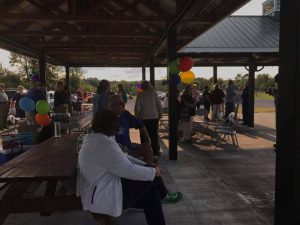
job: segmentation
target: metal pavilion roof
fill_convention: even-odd
[[[240,65],[248,63],[249,55],[255,55],[259,64],[264,65],[278,65],[279,39],[279,22],[278,18],[270,16],[229,16],[191,42],[179,51],[182,54],[187,54],[196,56],[196,64],[209,64],[228,65],[233,64]]]
[[[177,26],[178,32],[177,50],[181,48],[221,19],[235,11],[249,0],[157,0],[25,0],[0,0],[0,47],[26,55],[36,57],[45,54],[48,62],[61,65],[76,66],[140,66],[148,64],[151,57],[157,56],[154,63],[158,65],[163,63],[162,59],[165,54],[165,42],[168,31]]]

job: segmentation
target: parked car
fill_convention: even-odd
[[[56,91],[51,90],[47,92],[47,100],[50,107],[50,110],[53,110],[54,106],[54,92]]]
[[[5,92],[7,95],[9,100],[11,100],[12,97],[17,93],[18,89],[16,88],[8,88],[4,90],[6,91]],[[28,92],[26,91],[28,90],[24,89],[24,93]]]

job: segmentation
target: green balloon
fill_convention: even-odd
[[[179,74],[180,70],[179,69],[179,65],[177,61],[176,60],[171,62],[170,62],[168,67],[169,69],[169,73],[172,74]]]
[[[48,114],[48,113],[50,110],[50,108],[48,102],[45,100],[39,100],[36,104],[36,110],[38,113],[43,115]]]

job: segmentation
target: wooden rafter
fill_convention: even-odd
[[[172,18],[172,14],[171,16],[170,14],[159,7],[158,4],[154,4],[152,1],[146,0],[140,0],[140,4],[141,3],[146,7],[150,9],[154,13],[163,18],[166,20],[168,20]]]
[[[167,22],[162,18],[157,16],[145,17],[137,15],[131,16],[120,15],[108,16],[96,15],[92,16],[86,15],[72,15],[66,14],[62,15],[48,14],[44,14],[14,13],[10,13],[8,14],[0,14],[0,21],[38,21],[61,22],[71,21],[86,22],[109,23],[139,23],[137,22],[145,23],[164,24]],[[199,18],[197,19],[193,19],[188,23],[197,24],[211,24],[212,22],[206,18]]]
[[[48,36],[69,37],[97,37],[118,38],[128,37],[149,38],[158,38],[160,34],[161,33],[153,33],[155,32],[149,33],[151,32],[145,33],[135,33],[129,32],[125,33],[121,32],[115,32],[107,33],[100,31],[95,31],[87,33],[73,30],[65,31],[49,31],[45,30],[43,31],[29,31],[19,32],[17,31],[6,33],[7,36],[20,36],[27,37],[44,36]]]
[[[18,6],[18,5],[24,1],[25,0],[3,0],[0,5],[0,15],[4,13],[6,13]]]

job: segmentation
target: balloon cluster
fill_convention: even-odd
[[[142,92],[141,83],[140,83],[138,84],[137,85],[137,89],[138,93],[141,93]]]
[[[179,63],[175,60],[169,63],[168,67],[169,69],[169,73],[171,74],[170,78],[170,82],[177,84],[181,81],[181,82],[185,84],[189,84],[193,82],[195,79],[195,74],[191,71],[192,65],[193,67],[193,62],[191,57],[184,57],[179,60]]]
[[[40,100],[35,104],[33,100],[31,98],[27,97],[24,97],[20,99],[19,105],[21,109],[27,112],[33,112],[37,111],[37,113],[35,119],[38,124],[42,126],[46,126],[50,124],[51,123],[51,119],[48,113],[49,113],[50,109],[48,102],[45,100]]]

